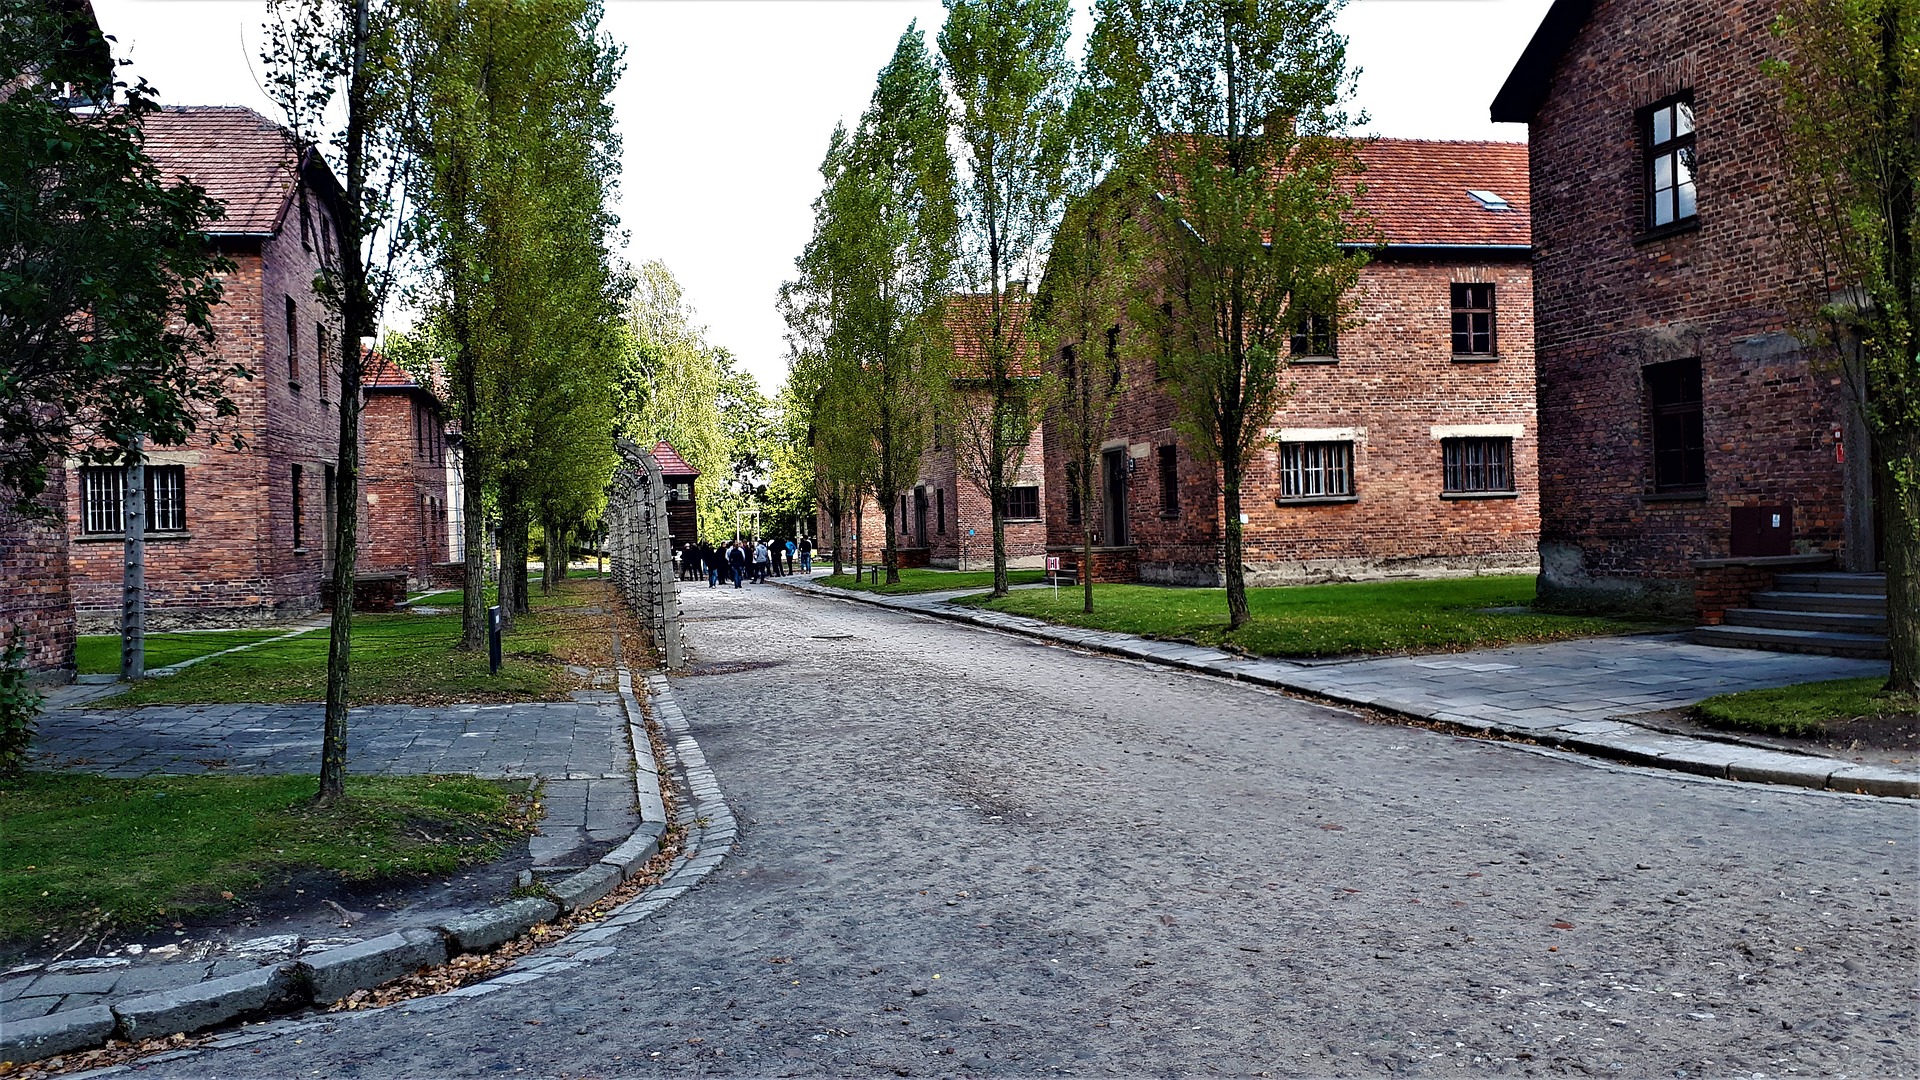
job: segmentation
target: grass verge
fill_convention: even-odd
[[[1374,653],[1446,651],[1674,628],[1672,624],[1649,620],[1553,614],[1533,611],[1534,580],[1530,575],[1248,589],[1251,620],[1237,631],[1228,631],[1224,589],[1114,584],[1096,584],[1094,613],[1083,613],[1080,589],[1024,590],[989,603],[984,596],[962,598],[956,602],[1070,625],[1226,648],[1253,655],[1304,658]]]
[[[1694,706],[1694,717],[1716,727],[1795,737],[1825,736],[1833,726],[1865,718],[1912,716],[1920,712],[1920,698],[1884,693],[1885,678],[1873,677],[1806,683],[1726,694],[1706,699]]]
[[[318,780],[312,776],[107,778],[78,774],[29,773],[0,784],[0,834],[7,838],[0,861],[0,938],[21,939],[97,924],[133,929],[173,922],[248,903],[251,894],[290,873],[321,872],[355,883],[441,875],[498,857],[538,821],[538,808],[526,784],[452,776],[350,777],[345,800],[326,810],[310,805]]]
[[[829,575],[819,579],[822,584],[845,589],[886,594],[906,594],[958,589],[991,589],[993,581],[992,571],[955,571],[928,569],[901,569],[899,573],[900,582],[892,584],[875,584],[869,580],[856,581],[851,574]],[[1008,577],[1010,585],[1035,583],[1044,579],[1044,571],[1037,569],[1009,570]]]
[[[174,664],[190,659],[265,640],[291,632],[289,627],[206,631],[149,632],[145,639],[146,666],[149,670]],[[105,635],[83,635],[76,639],[76,663],[79,674],[117,674],[120,669],[121,636],[117,634]]]
[[[534,614],[521,616],[503,643],[503,664],[498,675],[489,674],[486,652],[460,650],[461,622],[457,592],[446,614],[359,614],[353,621],[350,704],[478,702],[560,700],[579,684],[563,667],[568,662],[590,666],[605,650],[598,641],[607,634],[607,618],[602,612],[604,585],[594,580],[569,580],[548,597],[537,594]],[[141,682],[100,704],[109,707],[133,707],[158,704],[310,702],[324,700],[328,634],[323,630],[205,661],[173,676]],[[419,606],[438,606],[422,597]]]

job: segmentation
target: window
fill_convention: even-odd
[[[1643,369],[1651,422],[1654,488],[1656,492],[1702,490],[1706,483],[1702,378],[1698,358],[1650,365]]]
[[[1649,109],[1643,131],[1647,155],[1645,172],[1648,203],[1647,227],[1655,229],[1687,222],[1696,217],[1695,158],[1695,132],[1691,96],[1687,93],[1660,103]]]
[[[1179,502],[1177,448],[1171,444],[1157,448],[1158,459],[1162,515],[1171,517],[1178,515],[1180,506]]]
[[[297,550],[304,550],[303,517],[302,467],[298,464],[291,465],[293,547]]]
[[[145,487],[146,527],[149,532],[176,532],[185,530],[184,465],[148,465],[145,471]]]
[[[944,500],[944,488],[936,489],[936,510],[937,532],[941,535],[946,535],[946,518]]]
[[[119,467],[87,467],[82,470],[82,531],[89,534],[118,533],[123,531],[124,472]]]
[[[907,503],[907,497],[904,492],[899,495],[899,519],[900,532],[902,536],[906,536],[908,532]]]
[[[1039,491],[1038,486],[1010,487],[1006,493],[1004,517],[1009,520],[1031,520],[1040,518]]]
[[[1079,480],[1080,464],[1075,462],[1067,462],[1066,467],[1067,501],[1066,514],[1068,524],[1075,525],[1080,524],[1082,515]]]
[[[1452,348],[1455,356],[1492,356],[1495,351],[1494,318],[1494,288],[1492,284],[1468,283],[1453,283],[1451,287],[1452,321]]]
[[[1287,500],[1353,496],[1353,443],[1343,442],[1318,442],[1284,443],[1280,447],[1281,499]]]
[[[327,326],[321,324],[316,326],[316,378],[318,382],[320,402],[324,406],[329,402],[329,372],[328,367],[329,331]]]
[[[120,466],[85,467],[82,471],[82,532],[88,534],[114,534],[124,532],[125,469]],[[145,511],[147,532],[176,532],[185,530],[184,465],[147,465],[145,471]]]
[[[1444,491],[1451,493],[1514,492],[1512,461],[1512,439],[1504,437],[1469,437],[1442,440],[1444,467]]]
[[[336,482],[335,465],[326,463],[323,467],[323,543],[330,552],[334,546],[336,531]]]
[[[1302,317],[1291,335],[1290,350],[1295,359],[1314,358],[1332,358],[1336,356],[1336,334],[1333,319],[1317,313],[1308,313]]]
[[[288,366],[288,382],[295,389],[299,388],[298,365],[299,348],[298,317],[295,300],[290,295],[284,298],[285,326]]]
[[[1117,391],[1120,385],[1123,372],[1119,359],[1118,344],[1120,333],[1118,325],[1109,327],[1106,333],[1106,346],[1105,355],[1109,365],[1110,391]]]

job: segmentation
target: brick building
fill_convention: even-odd
[[[991,505],[985,489],[969,475],[961,450],[972,417],[986,417],[991,401],[978,376],[984,361],[983,328],[990,318],[987,295],[960,295],[949,299],[945,315],[955,366],[952,388],[955,416],[935,426],[931,448],[922,454],[915,485],[902,495],[896,509],[903,565],[926,565],[963,570],[991,568],[993,557]],[[1039,566],[1043,560],[1047,534],[1043,517],[1044,468],[1040,431],[1035,428],[1009,487],[1005,524],[1006,548],[1009,566]],[[1002,310],[1015,341],[1020,342],[1030,304],[1023,282],[1012,285]]]
[[[216,334],[209,362],[244,364],[253,375],[228,387],[239,415],[212,421],[204,428],[220,442],[149,448],[146,468],[148,627],[158,628],[199,623],[230,623],[303,615],[318,609],[330,561],[331,495],[338,442],[338,366],[321,360],[337,353],[339,322],[313,291],[316,274],[336,257],[339,186],[316,150],[299,148],[282,128],[245,107],[195,107],[162,109],[144,124],[146,150],[168,178],[189,177],[226,206],[225,218],[207,228],[210,238],[236,265],[224,280],[224,299],[212,316]],[[73,602],[83,632],[113,632],[117,626],[122,571],[121,469],[84,467],[71,472],[67,505]]]
[[[37,679],[65,682],[73,675],[75,630],[69,576],[69,545],[64,511],[68,481],[67,470],[57,465],[49,469],[46,489],[36,501],[48,513],[43,517],[26,517],[13,512],[14,492],[0,485],[0,604],[0,650],[19,643],[26,648],[25,667]]]
[[[433,579],[435,567],[451,560],[448,507],[449,481],[446,423],[442,408],[430,389],[379,353],[370,353],[363,369],[364,404],[361,419],[361,513],[364,542],[355,570],[365,574],[404,571],[411,582],[422,587]]]
[[[1294,392],[1270,423],[1271,443],[1250,456],[1243,487],[1245,561],[1249,585],[1534,570],[1538,524],[1527,148],[1517,144],[1383,139],[1361,144],[1365,189],[1358,202],[1379,242],[1354,288],[1350,325],[1302,327],[1282,376]],[[1145,349],[1121,349],[1127,378],[1105,446],[1091,514],[1096,520],[1095,578],[1218,586],[1224,579],[1219,469],[1199,458],[1175,427],[1176,408]],[[1082,508],[1071,504],[1064,439],[1049,425],[1046,448],[1049,550],[1074,567],[1079,559]],[[1149,297],[1161,290],[1151,279],[1139,287]]]
[[[1544,599],[1692,612],[1699,574],[1732,557],[1828,556],[1846,569],[1870,571],[1875,561],[1874,512],[1864,434],[1849,410],[1840,372],[1808,355],[1792,332],[1809,275],[1787,244],[1786,182],[1780,165],[1776,97],[1759,64],[1777,48],[1767,29],[1778,9],[1774,0],[1556,0],[1492,106],[1492,119],[1530,125],[1542,487],[1541,592]]]

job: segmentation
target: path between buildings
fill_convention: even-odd
[[[834,588],[812,580],[784,578],[776,582],[790,588],[1038,638],[1051,642],[1263,685],[1504,738],[1512,738],[1630,763],[1712,777],[1890,796],[1920,797],[1920,766],[1907,769],[1773,749],[1728,738],[1718,739],[1662,730],[1635,722],[1636,715],[1684,707],[1716,694],[1819,680],[1885,675],[1885,661],[1725,648],[1692,644],[1679,635],[1632,635],[1450,653],[1311,661],[1251,658],[1214,649],[1114,632],[1055,625],[1038,619],[952,604],[951,600],[983,591],[974,589],[887,596]]]

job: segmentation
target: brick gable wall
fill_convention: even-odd
[[[423,391],[369,388],[361,419],[362,451],[362,512],[367,542],[358,568],[364,572],[403,571],[418,584],[431,579],[435,565],[450,560],[447,515],[448,480],[444,437],[437,437],[443,422]]]
[[[1849,511],[1842,493],[1851,480],[1837,460],[1835,433],[1848,427],[1839,373],[1809,359],[1792,334],[1799,283],[1808,279],[1781,238],[1786,220],[1779,166],[1770,135],[1776,114],[1759,64],[1773,46],[1767,28],[1778,6],[1769,0],[1601,0],[1559,63],[1549,95],[1531,125],[1540,395],[1543,595],[1571,602],[1602,601],[1692,611],[1693,560],[1728,556],[1731,507],[1790,503],[1794,509],[1796,551],[1846,554]],[[1659,238],[1644,237],[1639,110],[1681,90],[1694,93],[1698,157],[1698,228]],[[1703,496],[1671,499],[1652,492],[1651,429],[1641,370],[1651,363],[1698,358],[1703,382],[1707,486]]]
[[[149,448],[152,463],[184,465],[187,530],[178,535],[153,534],[147,543],[148,627],[245,623],[306,615],[318,609],[331,555],[326,545],[325,471],[338,460],[338,372],[335,364],[323,403],[315,356],[315,326],[327,323],[335,348],[339,340],[338,319],[328,314],[311,286],[319,269],[317,217],[327,213],[323,202],[313,199],[305,238],[297,208],[288,215],[283,231],[263,241],[230,241],[235,269],[224,278],[224,300],[214,313],[213,361],[244,364],[254,376],[228,386],[239,415],[208,422],[202,433],[219,435],[218,446],[199,436],[188,446]],[[74,482],[68,497],[73,599],[80,628],[87,632],[115,632],[118,622],[123,541],[117,536],[87,536],[81,529],[80,483]],[[302,545],[294,547],[292,470],[301,465]],[[285,328],[285,299],[295,299],[299,340],[290,358]],[[231,446],[237,433],[244,447]]]

